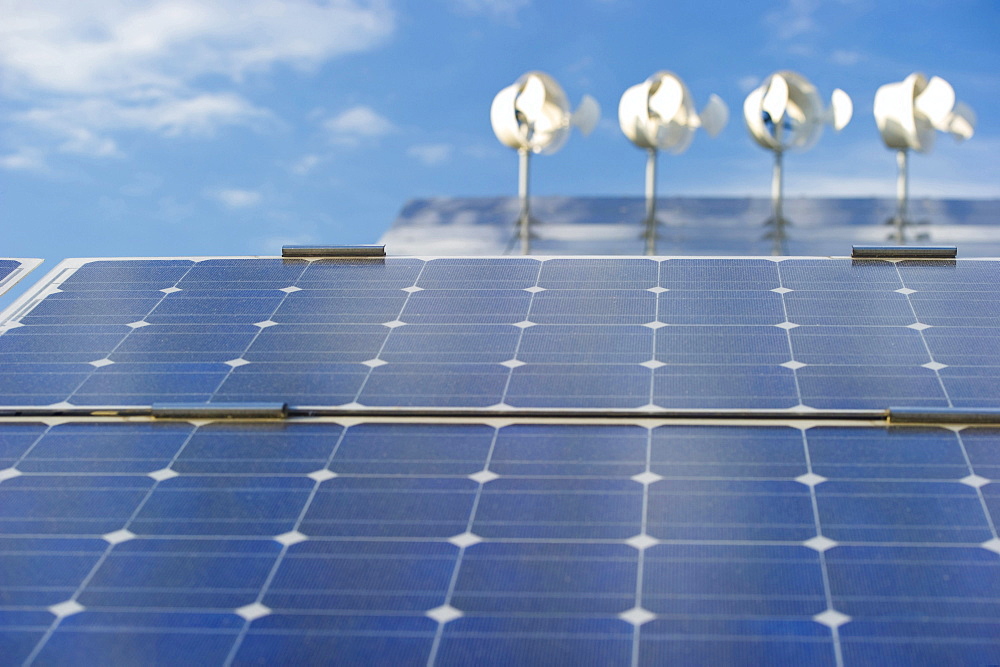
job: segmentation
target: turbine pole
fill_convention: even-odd
[[[530,213],[529,182],[530,150],[523,148],[518,150],[519,158],[519,170],[518,193],[520,202],[519,233],[521,244],[521,254],[526,255],[530,254]]]
[[[646,255],[656,255],[657,230],[656,211],[656,196],[657,150],[649,147],[647,154],[645,190],[646,194],[646,212],[645,229]]]
[[[905,242],[904,229],[907,222],[908,194],[908,151],[905,149],[899,149],[896,154],[898,171],[897,176],[897,185],[896,189],[897,197],[897,214],[895,219],[896,237],[897,243],[901,244]]]
[[[771,187],[773,216],[776,227],[780,227],[783,219],[783,151],[775,151],[775,158],[772,179],[772,189]]]
[[[782,254],[784,242],[784,226],[785,220],[783,216],[783,151],[776,149],[772,178],[772,189],[771,187],[774,230],[774,245],[773,254],[777,255]]]

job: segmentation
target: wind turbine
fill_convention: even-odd
[[[531,237],[529,187],[530,154],[535,153],[552,154],[559,150],[567,140],[572,126],[577,126],[586,136],[594,129],[600,117],[600,106],[591,96],[585,95],[576,111],[571,113],[566,94],[557,82],[549,75],[539,71],[532,71],[523,75],[513,84],[502,89],[494,98],[491,108],[491,123],[495,134],[501,143],[518,151],[519,157],[519,178],[518,193],[520,204],[518,223],[522,254],[529,254]]]
[[[619,124],[625,136],[638,147],[647,150],[646,181],[646,211],[645,226],[646,254],[655,254],[657,233],[656,210],[656,176],[658,150],[666,150],[673,154],[680,154],[689,146],[697,128],[702,127],[712,137],[717,136],[728,122],[729,110],[719,96],[712,94],[700,115],[696,112],[692,96],[683,81],[673,72],[659,71],[641,83],[628,88],[622,96],[619,105]]]
[[[928,80],[923,73],[915,72],[906,77],[903,81],[886,84],[877,89],[874,101],[874,115],[882,138],[887,147],[896,150],[897,164],[897,214],[894,220],[897,242],[903,243],[909,196],[908,173],[908,151],[930,152],[937,131],[949,132],[960,142],[973,137],[976,117],[971,108],[961,102],[957,102],[954,90],[948,82],[936,76]]]
[[[750,92],[744,102],[744,116],[749,133],[759,145],[775,153],[772,181],[772,220],[774,225],[775,253],[780,251],[784,240],[783,193],[783,153],[790,149],[807,150],[819,140],[824,125],[829,123],[838,131],[848,124],[853,114],[853,103],[847,93],[839,89],[833,90],[830,107],[825,107],[814,85],[803,76],[795,72],[784,70],[772,74],[757,88]]]

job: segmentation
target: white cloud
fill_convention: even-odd
[[[312,154],[308,154],[299,159],[290,166],[292,173],[299,175],[305,175],[311,172],[323,159],[318,155]]]
[[[753,75],[747,75],[739,78],[737,81],[737,85],[742,92],[747,93],[757,87],[761,80],[759,76]]]
[[[117,145],[112,139],[100,137],[89,130],[77,127],[71,127],[66,129],[69,138],[58,147],[62,152],[103,157],[120,155]]]
[[[31,148],[24,148],[14,153],[0,156],[0,168],[15,171],[21,170],[28,171],[43,171],[47,169],[43,154],[40,150]]]
[[[835,50],[830,56],[830,62],[837,65],[846,66],[856,65],[864,59],[864,55],[858,51],[846,50]]]
[[[433,166],[446,163],[450,158],[454,148],[448,144],[422,144],[411,146],[407,151],[407,155],[412,157],[429,166]]]
[[[819,7],[819,0],[788,0],[786,6],[782,9],[771,12],[765,16],[765,23],[771,27],[780,40],[789,40],[813,32],[818,28],[814,15]]]
[[[368,49],[389,35],[393,27],[393,17],[383,0],[329,0],[320,3],[307,0],[155,0],[139,3],[129,0],[0,0],[0,63],[5,71],[4,89],[31,89],[82,95],[152,88],[178,90],[203,75],[220,74],[235,80],[251,71],[264,70],[279,62],[311,67],[340,54]]]
[[[515,18],[519,10],[529,5],[532,0],[452,0],[452,4],[458,11],[469,14],[487,14],[497,18],[511,20]]]
[[[333,142],[346,145],[358,145],[362,139],[375,139],[394,132],[396,129],[393,123],[370,107],[359,105],[346,110],[339,114],[326,120],[323,124]]]
[[[51,132],[56,149],[98,156],[117,155],[117,148],[110,135],[121,129],[148,131],[164,135],[209,132],[226,124],[258,125],[271,114],[237,93],[239,83],[247,76],[268,71],[279,63],[309,69],[339,55],[370,49],[384,41],[394,29],[394,17],[387,0],[155,0],[137,3],[132,0],[0,0],[0,96],[14,101],[22,110],[10,119]]]
[[[259,204],[262,198],[260,193],[256,191],[239,189],[221,189],[208,193],[210,197],[218,201],[226,207],[232,209],[241,209],[253,207]]]

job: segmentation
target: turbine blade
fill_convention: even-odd
[[[648,84],[644,82],[630,87],[623,93],[619,103],[619,124],[622,131],[630,141],[643,148],[653,147],[646,136],[645,129],[648,122],[648,106],[647,102]]]
[[[649,97],[648,104],[651,111],[657,114],[663,123],[668,123],[677,115],[684,101],[684,89],[678,80],[672,76],[667,76],[662,79],[657,90]]]
[[[951,114],[948,124],[948,131],[959,141],[968,140],[973,136],[977,120],[975,112],[967,105],[962,102],[957,102]]]
[[[515,103],[515,108],[526,116],[529,123],[536,122],[538,117],[541,113],[547,97],[545,86],[542,80],[535,76],[529,76],[522,90],[517,96]]]
[[[838,88],[833,91],[831,98],[830,114],[832,124],[835,130],[839,131],[848,125],[853,115],[853,103],[849,95],[844,91]]]
[[[924,90],[917,95],[914,104],[916,110],[925,116],[935,128],[944,131],[948,131],[948,124],[951,113],[955,105],[956,99],[954,90],[950,84],[942,78],[936,76],[931,78]]]
[[[774,75],[771,79],[766,92],[765,91],[761,105],[761,110],[769,115],[771,121],[777,124],[783,119],[788,105],[789,91],[787,82],[782,75]]]
[[[491,107],[490,117],[494,133],[500,142],[509,147],[516,149],[520,149],[526,146],[517,118],[515,110],[515,102],[518,91],[515,84],[502,89],[495,97]]]

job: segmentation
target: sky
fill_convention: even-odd
[[[618,129],[617,104],[623,90],[664,68],[683,78],[699,107],[715,92],[731,107],[731,122],[716,140],[699,133],[686,153],[660,158],[660,195],[768,196],[771,157],[750,140],[742,119],[742,100],[767,74],[789,68],[808,76],[825,98],[838,86],[854,98],[855,120],[839,134],[829,128],[811,151],[786,157],[786,186],[789,196],[894,196],[895,160],[880,141],[871,110],[876,87],[918,71],[945,77],[980,118],[975,138],[961,146],[941,135],[933,152],[910,160],[913,197],[1000,198],[1000,8],[996,0],[781,0],[775,2],[659,0],[101,0],[0,0],[0,256],[45,258],[47,269],[63,257],[279,254],[282,243],[375,243],[409,198],[514,195],[517,155],[496,141],[488,121],[491,98],[525,72],[536,68],[556,77],[574,104],[586,93],[598,99],[604,117],[589,138],[576,133],[560,152],[533,160],[532,188],[534,195],[642,195],[644,156]]]

